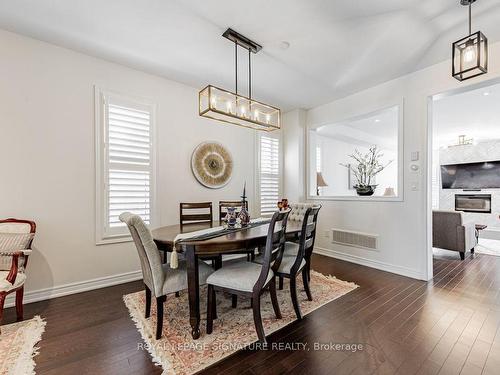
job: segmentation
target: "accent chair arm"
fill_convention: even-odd
[[[19,257],[23,255],[23,251],[17,251],[13,252],[0,252],[0,256],[7,256],[12,257],[12,261],[11,266],[9,273],[6,278],[7,281],[13,285],[14,285],[17,275],[19,266],[18,268]]]

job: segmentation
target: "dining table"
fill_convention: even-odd
[[[175,244],[177,252],[183,253],[186,261],[188,284],[188,295],[191,332],[193,339],[198,339],[200,336],[200,291],[198,265],[201,257],[218,255],[233,254],[249,249],[261,248],[265,245],[269,224],[268,222],[260,225],[247,228],[243,228],[233,231],[228,229],[228,233],[223,233],[217,237],[205,239],[185,239]],[[222,225],[222,223],[216,222],[207,222],[203,223],[186,224],[182,225],[178,224],[160,227],[152,230],[153,239],[158,247],[159,251],[168,252],[173,251],[174,242],[178,234],[193,232],[213,227]],[[288,221],[286,231],[287,237],[298,236],[302,226],[302,222]]]

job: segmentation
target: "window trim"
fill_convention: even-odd
[[[283,149],[284,151],[283,142],[283,133],[279,130],[275,131],[269,132],[255,131],[255,153],[256,157],[255,180],[255,199],[256,203],[255,210],[255,217],[263,217],[261,211],[261,196],[260,192],[261,172],[261,147],[260,140],[262,136],[265,136],[277,138],[279,141],[279,186],[278,193],[281,198],[284,190],[283,187],[284,164]]]
[[[132,241],[132,237],[128,231],[117,234],[110,234],[106,233],[105,224],[107,208],[106,179],[108,169],[108,162],[105,150],[106,113],[105,98],[113,97],[125,103],[129,103],[148,108],[150,111],[150,127],[151,141],[150,158],[151,162],[150,195],[150,216],[151,226],[158,224],[157,195],[158,168],[157,157],[157,104],[150,99],[133,96],[102,88],[96,85],[94,87],[95,113],[95,124],[94,128],[95,134],[95,207],[95,239],[96,245],[100,245]]]

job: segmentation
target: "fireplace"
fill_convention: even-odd
[[[491,213],[491,194],[455,194],[455,210],[458,211],[468,212],[485,213]]]

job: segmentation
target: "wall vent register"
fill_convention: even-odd
[[[374,250],[378,250],[378,235],[362,233],[358,232],[338,229],[332,229],[332,242],[338,244]]]

